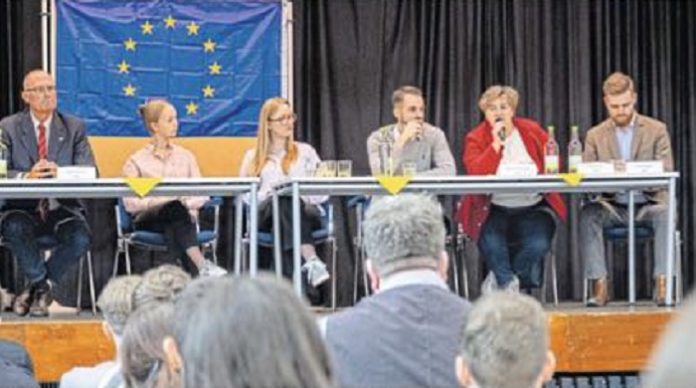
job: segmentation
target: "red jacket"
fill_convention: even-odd
[[[491,131],[491,125],[485,120],[468,133],[465,139],[463,158],[463,162],[469,175],[495,175],[502,157],[502,153],[498,152],[492,147],[493,139]],[[487,218],[490,210],[491,195],[464,195],[458,210],[457,218],[463,229],[472,239],[477,240],[479,236],[481,227]],[[541,128],[539,124],[529,119],[521,118],[513,118],[513,123],[518,130],[527,151],[537,166],[538,172],[543,173],[544,146],[548,138],[548,134]],[[562,197],[557,193],[545,193],[544,196],[547,202],[563,221],[566,217],[566,208]]]

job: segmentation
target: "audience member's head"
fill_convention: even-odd
[[[643,388],[660,388],[664,387],[677,388],[692,388],[696,381],[696,294],[692,294],[675,314],[673,319],[666,328],[649,361],[646,372],[642,377]]]
[[[481,298],[476,302],[462,331],[460,354],[456,360],[456,372],[461,385],[466,387],[487,388],[535,388],[542,387],[543,383],[552,377],[555,366],[555,358],[549,347],[547,318],[539,302],[529,296],[502,292],[495,292]]]
[[[133,295],[137,286],[141,283],[142,277],[138,275],[131,275],[127,276],[121,276],[111,279],[104,288],[98,298],[97,305],[102,312],[106,323],[110,331],[116,338],[116,342],[118,343],[128,319],[135,310],[133,299]]]
[[[180,384],[179,375],[167,367],[164,348],[164,339],[172,334],[174,313],[172,302],[152,302],[145,308],[141,308],[134,312],[128,321],[124,331],[120,356],[122,374],[127,387],[135,388],[166,387],[178,387]]]
[[[145,272],[142,277],[142,281],[136,289],[133,297],[135,308],[138,309],[142,306],[151,302],[172,302],[177,294],[182,291],[191,280],[191,276],[178,266],[166,264],[151,269]]]
[[[415,194],[400,194],[402,195],[380,197],[373,202],[367,212],[364,224],[365,246],[369,260],[368,269],[374,289],[378,289],[382,279],[402,270],[430,269],[438,272],[446,280],[448,260],[445,250],[445,229],[441,206],[432,197]]]
[[[180,369],[184,387],[216,387],[221,386],[244,387],[329,387],[334,385],[328,354],[321,339],[314,317],[287,283],[270,276],[261,276],[257,278],[211,278],[197,279],[179,295],[176,302],[175,331],[176,346],[166,343],[172,370]]]

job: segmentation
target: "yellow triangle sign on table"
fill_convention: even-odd
[[[583,176],[582,174],[578,173],[565,173],[563,174],[559,174],[562,179],[570,186],[578,186],[582,180]]]
[[[378,181],[386,191],[393,195],[397,194],[410,182],[411,178],[410,176],[377,176]]]
[[[141,198],[145,196],[155,187],[162,181],[161,177],[148,178],[134,177],[129,178],[125,178],[125,181],[131,189],[133,191]]]

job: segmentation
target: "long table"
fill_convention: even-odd
[[[252,277],[256,274],[257,262],[257,191],[259,182],[259,178],[164,178],[149,192],[147,196],[193,196],[197,195],[218,196],[236,196],[235,233],[235,263],[241,263],[241,250],[243,210],[242,195],[249,192],[250,220],[250,265]],[[42,198],[113,198],[137,195],[130,187],[123,178],[98,178],[92,179],[67,180],[57,179],[0,179],[0,199],[23,198],[35,199]]]
[[[667,254],[666,273],[667,281],[666,300],[668,305],[672,305],[674,241],[676,226],[676,183],[679,176],[678,171],[669,173],[636,175],[621,174],[585,176],[578,185],[570,185],[557,175],[543,175],[532,177],[464,176],[438,177],[413,177],[401,192],[425,192],[436,195],[487,194],[504,193],[554,192],[569,193],[594,193],[627,191],[629,195],[629,234],[628,238],[629,252],[629,282],[628,287],[630,304],[636,303],[635,286],[635,220],[634,191],[666,189],[668,193],[668,223],[669,227],[668,240],[665,249]],[[320,178],[316,177],[299,177],[290,179],[277,186],[273,194],[274,215],[277,215],[277,196],[292,196],[294,261],[293,281],[296,291],[301,294],[300,219],[300,200],[303,195],[351,196],[358,195],[389,195],[375,177]],[[274,221],[274,236],[278,236],[278,225]],[[280,252],[276,244],[276,256]]]

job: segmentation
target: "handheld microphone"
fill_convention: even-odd
[[[501,141],[502,142],[504,142],[506,138],[506,129],[504,125],[498,130],[497,134]],[[499,118],[495,120],[496,123],[503,122],[503,118]]]

